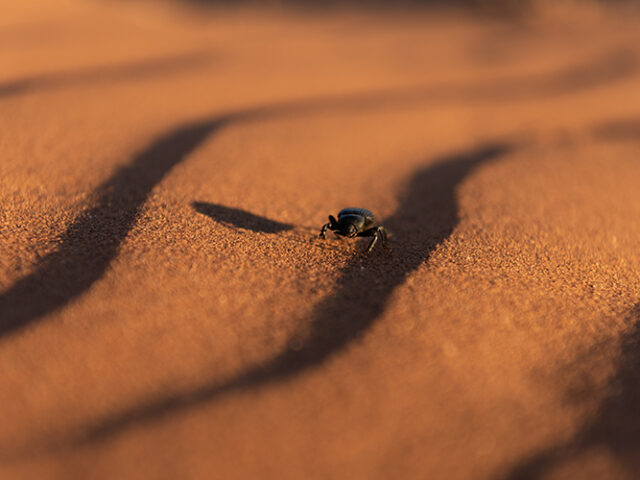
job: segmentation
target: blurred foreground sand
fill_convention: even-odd
[[[349,479],[636,478],[640,468],[640,255],[636,244],[640,234],[640,29],[633,13],[598,9],[539,11],[524,18],[493,20],[452,12],[324,12],[182,9],[168,4],[61,1],[4,3],[0,20],[0,305],[0,476],[4,478],[340,478]],[[327,216],[350,204],[371,209],[392,232],[392,250],[361,254],[367,243],[314,238]]]

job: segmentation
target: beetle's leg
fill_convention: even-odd
[[[382,244],[384,248],[389,248],[388,245],[388,232],[383,226],[379,226],[377,230],[380,237],[382,241]]]
[[[325,234],[327,230],[328,229],[335,230],[336,227],[337,229],[337,220],[331,215],[328,216],[329,221],[330,222],[324,225],[323,226],[319,235],[320,238],[326,239]]]
[[[386,230],[383,226],[378,226],[366,230],[358,234],[357,236],[362,237],[373,237],[366,251],[369,252],[373,249],[379,238],[380,238],[384,247],[387,248],[387,241],[388,235]]]
[[[367,249],[367,253],[371,252],[377,242],[378,238],[378,236],[377,232],[375,232],[373,238],[370,243]]]
[[[367,252],[370,252],[373,248],[377,242],[378,240],[379,233],[378,232],[379,227],[374,227],[369,229],[368,229],[361,232],[356,235],[359,237],[373,237],[367,249]]]

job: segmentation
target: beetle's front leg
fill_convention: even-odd
[[[322,226],[319,236],[320,238],[324,239],[326,238],[325,234],[330,225],[330,223],[328,223]]]

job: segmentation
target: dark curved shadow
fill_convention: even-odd
[[[593,134],[598,138],[606,140],[640,140],[640,117],[636,117],[634,118],[627,118],[602,124],[593,129]]]
[[[413,177],[395,213],[383,223],[394,233],[396,249],[390,252],[380,249],[372,257],[356,256],[342,269],[336,288],[336,292],[318,304],[291,346],[278,356],[226,382],[209,384],[194,390],[174,394],[137,406],[87,427],[84,433],[71,441],[74,445],[102,440],[128,428],[208,402],[223,394],[289,379],[313,367],[317,367],[367,331],[382,313],[392,292],[403,283],[409,274],[426,262],[435,248],[452,233],[458,222],[458,210],[455,193],[456,187],[479,165],[502,156],[511,149],[507,144],[492,144],[441,159],[432,166],[419,170]]]
[[[622,338],[622,345],[616,374],[610,379],[606,389],[608,394],[600,404],[593,418],[588,422],[568,441],[548,447],[521,461],[502,478],[509,480],[532,480],[541,478],[569,460],[586,456],[591,449],[604,448],[619,461],[621,466],[627,470],[630,478],[634,478],[640,471],[640,304],[636,304],[631,313],[632,328]]]
[[[281,114],[294,114],[303,112],[341,109],[345,110],[386,107],[389,103],[394,106],[413,105],[417,102],[423,103],[464,102],[481,101],[500,102],[532,99],[542,96],[550,96],[572,94],[612,84],[632,77],[640,72],[639,56],[634,51],[618,47],[588,62],[578,63],[551,74],[525,75],[512,75],[497,79],[462,83],[424,84],[372,91],[356,94],[325,97],[309,101],[281,103],[278,109]],[[271,107],[264,110],[270,115]],[[261,109],[256,109],[254,113],[259,114]]]
[[[194,51],[186,53],[106,66],[89,68],[72,71],[61,72],[24,78],[0,84],[0,97],[22,94],[34,90],[50,89],[75,86],[92,83],[120,81],[130,79],[170,74],[205,65],[210,61],[211,55],[204,51]]]
[[[251,5],[260,4],[264,7],[273,8],[287,7],[314,13],[339,10],[346,5],[351,9],[356,9],[368,12],[374,11],[383,14],[396,11],[405,12],[428,11],[445,9],[457,11],[463,10],[482,17],[518,18],[531,12],[535,0],[408,0],[391,2],[382,0],[283,0],[276,3],[268,1],[257,2],[253,0],[181,0],[184,2],[193,3],[199,6],[236,6],[240,4]]]
[[[462,87],[448,86],[419,86],[400,89],[390,89],[356,94],[331,96],[279,103],[229,113],[183,125],[162,136],[133,158],[129,165],[120,169],[97,190],[95,203],[90,209],[77,217],[59,240],[58,249],[44,257],[37,265],[34,272],[20,279],[6,291],[0,294],[0,337],[24,328],[41,317],[61,307],[87,290],[96,280],[100,279],[117,253],[117,249],[133,225],[140,208],[153,187],[173,168],[210,135],[223,127],[238,123],[314,113],[330,110],[352,110],[381,109],[390,105],[415,107],[416,103],[432,102],[441,100],[464,101],[474,99],[511,99],[529,95],[536,91],[540,94],[555,94],[593,86],[592,79],[603,77],[587,72],[600,72],[605,67],[597,62],[588,67],[573,68],[552,76],[520,81],[516,78],[497,83]],[[623,69],[614,73],[630,73],[637,65],[627,57]],[[584,83],[576,72],[581,71],[590,80]],[[567,78],[572,78],[577,84],[568,83]]]
[[[370,103],[373,97],[380,107],[386,102],[413,102],[417,99],[435,101],[506,101],[531,98],[541,95],[561,95],[609,84],[632,76],[640,70],[638,57],[634,51],[619,47],[587,62],[574,65],[553,74],[515,75],[500,79],[459,84],[454,83],[406,86],[401,89],[386,89],[357,95],[341,96],[319,99],[318,102],[328,102],[325,108],[334,108],[336,99],[344,103],[343,107],[355,107]],[[114,81],[170,73],[199,66],[209,61],[211,56],[206,52],[196,51],[190,53],[135,62],[74,71],[62,72],[15,80],[0,85],[0,97],[19,94],[38,89],[70,87],[82,84]],[[309,102],[303,102],[305,109],[309,107]]]
[[[58,249],[47,255],[41,260],[35,272],[17,281],[11,288],[0,295],[0,337],[24,327],[38,318],[58,308],[84,292],[102,276],[116,255],[121,243],[133,226],[141,207],[152,189],[170,170],[209,136],[225,124],[225,116],[213,120],[190,124],[176,130],[152,143],[150,147],[136,156],[129,165],[121,168],[108,180],[98,188],[94,206],[80,214],[60,237]]]
[[[279,222],[262,217],[240,209],[204,202],[193,202],[192,206],[198,212],[208,216],[214,220],[225,225],[263,233],[277,233],[293,229],[293,225]]]
[[[152,188],[175,166],[212,133],[225,126],[236,123],[321,112],[328,110],[354,110],[379,109],[389,106],[415,106],[418,102],[486,100],[506,100],[540,94],[557,94],[571,92],[609,82],[630,74],[636,70],[637,62],[633,55],[615,50],[591,64],[569,68],[552,76],[520,78],[516,77],[486,84],[423,86],[381,90],[357,94],[320,97],[313,99],[285,102],[233,112],[183,125],[162,136],[133,158],[129,166],[121,168],[97,190],[94,206],[76,218],[59,240],[59,248],[40,260],[34,272],[19,280],[0,296],[0,337],[23,328],[39,318],[61,307],[85,291],[102,276],[117,253],[117,249],[133,225],[139,210]],[[148,67],[130,66],[129,71],[158,71],[158,63],[151,62]],[[80,75],[76,81],[101,76],[94,72]],[[111,73],[117,77],[128,70],[120,68]],[[63,81],[63,75],[52,83]],[[110,69],[102,73],[109,76]]]
[[[582,90],[609,84],[613,82],[627,78],[639,72],[638,55],[634,50],[626,48],[620,48],[608,52],[595,61],[581,65],[577,65],[569,68],[549,81],[540,89],[548,94],[556,94]]]

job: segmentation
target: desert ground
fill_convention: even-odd
[[[70,0],[3,2],[0,29],[0,473],[2,479],[504,479],[637,479],[640,467],[640,15],[629,7],[549,2],[521,14],[494,16],[465,10],[265,7]],[[369,239],[317,238],[328,215],[350,206],[368,208],[391,233],[389,245],[366,252]]]

